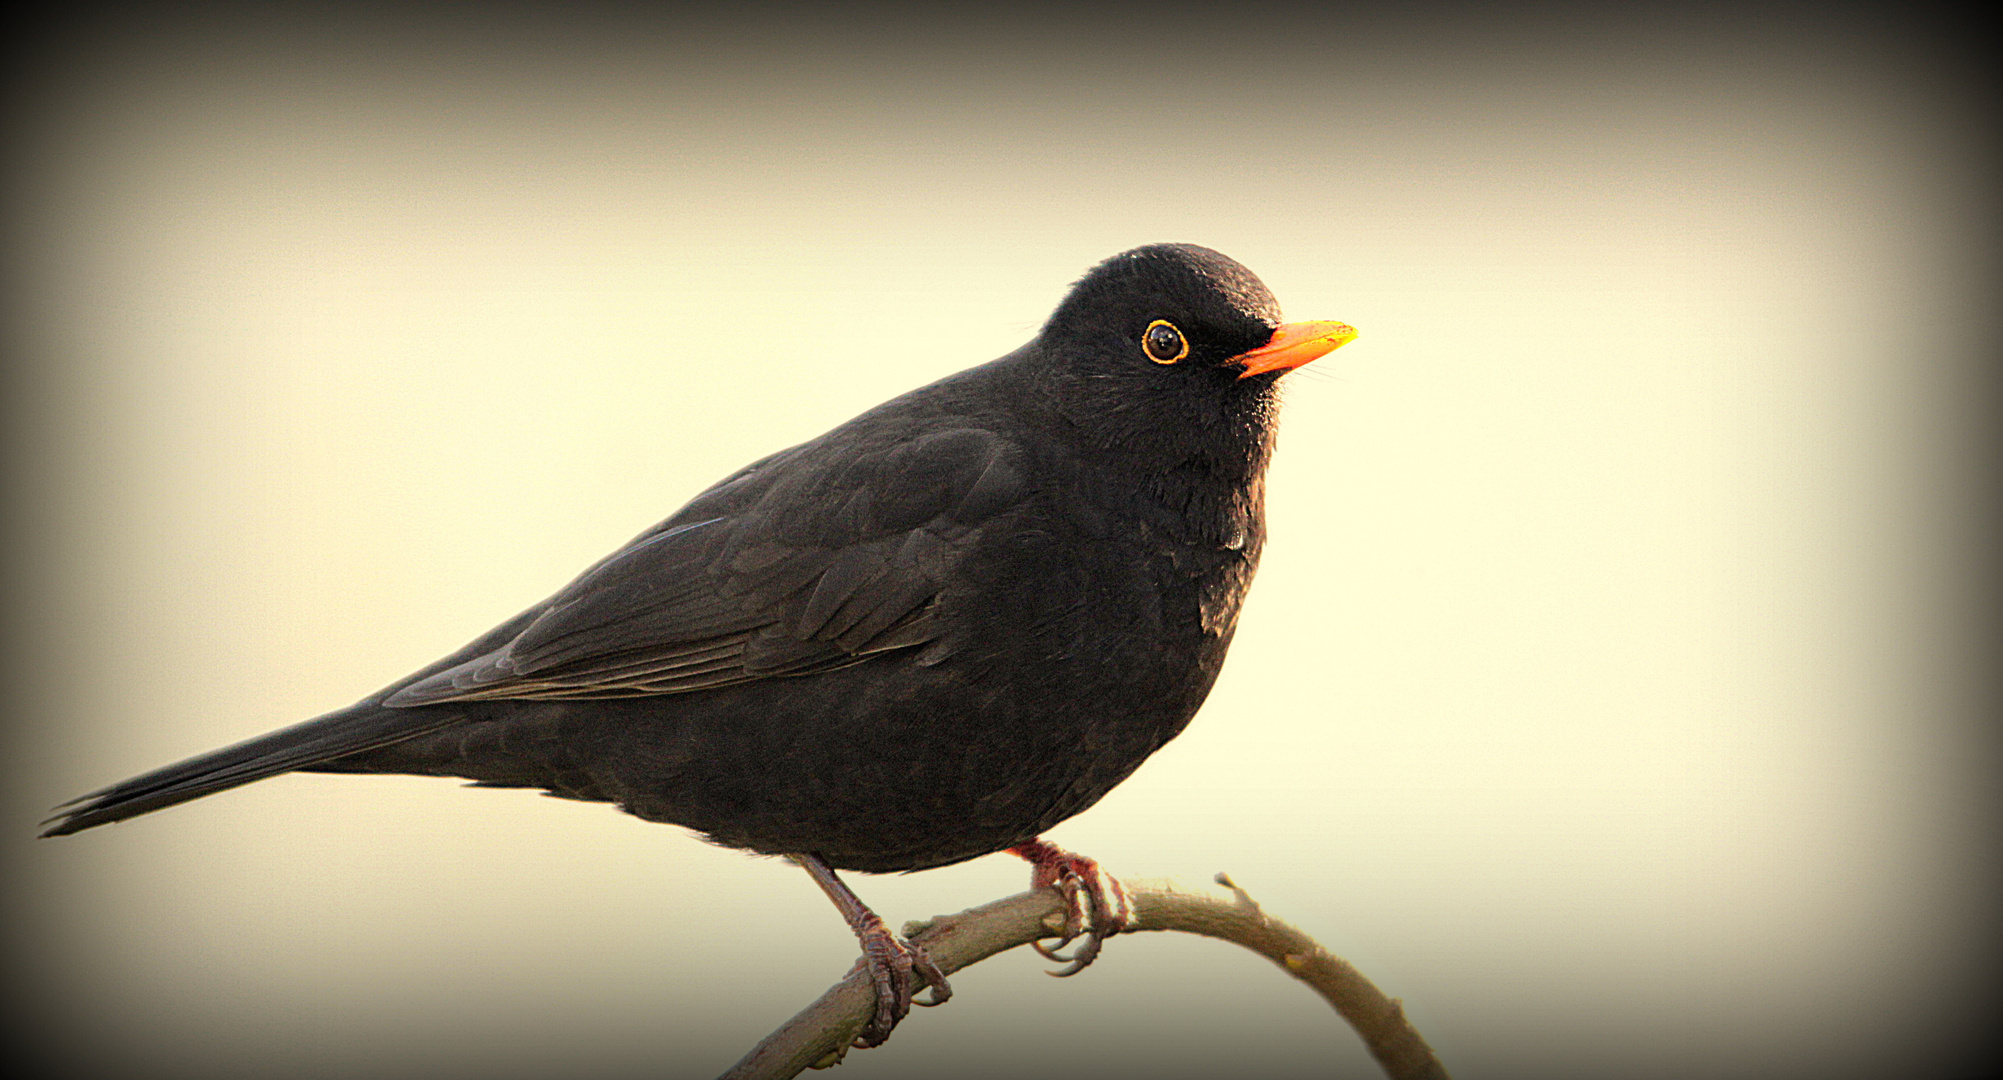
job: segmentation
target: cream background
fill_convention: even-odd
[[[1991,741],[1976,734],[1967,507],[1985,491],[1959,460],[1975,409],[1989,174],[1946,47],[1893,20],[1802,26],[1752,15],[1590,27],[1557,11],[1518,21],[888,23],[875,29],[779,10],[707,27],[618,15],[313,17],[71,30],[28,77],[12,275],[26,530],[9,811],[23,1023],[47,1058],[82,1073],[164,1076],[711,1076],[848,967],[854,943],[805,875],[589,806],[412,778],[285,777],[56,843],[24,839],[45,806],[95,786],[330,709],[427,662],[535,600],[726,472],[887,397],[1019,345],[1089,264],[1137,243],[1188,239],[1247,262],[1296,317],[1348,320],[1362,337],[1292,380],[1271,490],[1271,545],[1226,674],[1191,730],[1055,839],[1124,873],[1201,884],[1221,869],[1380,982],[1461,1076],[1939,1075],[1985,1013]],[[951,1007],[922,1013],[842,1075],[1250,1075],[1372,1075],[1352,1036],[1260,961],[1211,942],[1116,939],[1091,973],[1056,983],[1025,953],[962,973]],[[918,876],[851,881],[894,925],[1021,889],[1024,867],[1002,855]]]

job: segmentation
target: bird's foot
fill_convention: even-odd
[[[854,1041],[855,1047],[868,1048],[882,1044],[914,1004],[925,1006],[941,1005],[951,997],[951,988],[943,973],[921,947],[901,939],[842,882],[823,858],[806,852],[790,856],[803,867],[839,909],[862,947],[863,955],[856,968],[867,971],[875,990],[876,1006],[873,1015]],[[914,1000],[919,988],[931,987],[931,1000]]]
[[[1060,977],[1072,976],[1090,965],[1097,957],[1105,939],[1131,927],[1133,912],[1130,898],[1119,881],[1102,870],[1096,860],[1070,852],[1039,839],[1008,849],[1033,864],[1031,888],[1055,888],[1066,904],[1066,918],[1062,934],[1055,946],[1047,946],[1040,940],[1032,945],[1041,956],[1066,966],[1049,974]],[[1068,957],[1059,951],[1082,936],[1083,940]]]
[[[942,1004],[951,997],[951,988],[944,975],[921,947],[901,939],[872,914],[873,923],[857,932],[864,954],[856,966],[867,970],[875,990],[876,1006],[873,1016],[854,1041],[856,1048],[868,1048],[882,1044],[914,1005],[929,1007]],[[919,1000],[915,993],[927,986],[931,991],[929,1000]]]
[[[911,1006],[942,1006],[953,994],[953,987],[922,949],[896,936],[880,921],[857,936],[863,945],[863,955],[854,965],[867,971],[878,1000],[874,1015],[855,1038],[855,1047],[881,1046],[897,1023],[911,1012]],[[931,987],[931,1000],[918,1000],[917,991]]]

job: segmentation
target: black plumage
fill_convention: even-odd
[[[1188,245],[1154,245],[1107,259],[1077,284],[1033,340],[1013,353],[891,400],[817,438],[739,470],[542,602],[437,663],[329,715],[114,785],[68,804],[45,835],[72,833],[286,771],[437,774],[615,804],[641,818],[689,827],[724,845],[799,858],[813,870],[910,871],[1015,848],[1037,864],[1038,880],[1067,884],[1092,949],[1119,921],[1088,861],[1035,842],[1044,830],[1091,805],[1189,722],[1218,674],[1264,542],[1263,475],[1271,452],[1278,376],[1354,336],[1339,323],[1281,324],[1277,302],[1251,272],[1219,253]],[[865,1041],[880,1041],[909,1001],[907,948],[877,939],[857,901],[866,950],[898,960],[878,1022]]]

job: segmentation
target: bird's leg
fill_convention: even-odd
[[[1103,940],[1130,927],[1133,915],[1131,901],[1119,881],[1101,869],[1095,860],[1065,850],[1038,838],[1008,850],[1033,864],[1031,888],[1055,888],[1067,905],[1064,935],[1053,948],[1036,941],[1033,947],[1044,957],[1068,966],[1051,974],[1061,977],[1073,975],[1091,964],[1100,951]],[[1082,934],[1086,937],[1070,957],[1060,955],[1058,951]]]
[[[913,1004],[928,1006],[943,1004],[951,995],[950,984],[922,949],[901,939],[842,882],[823,858],[813,854],[796,854],[789,857],[801,865],[837,907],[860,942],[864,955],[857,965],[868,969],[877,998],[875,1013],[854,1044],[865,1049],[882,1044]],[[932,988],[931,1001],[914,1001],[915,990],[926,984]]]

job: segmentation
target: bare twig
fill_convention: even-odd
[[[1293,927],[1269,916],[1224,874],[1216,880],[1233,891],[1230,898],[1179,891],[1164,883],[1125,883],[1134,907],[1132,930],[1180,931],[1228,940],[1264,956],[1321,995],[1356,1030],[1391,1080],[1445,1080],[1448,1074],[1404,1015],[1399,1002],[1386,996],[1351,966]],[[761,1042],[724,1075],[723,1080],[775,1080],[838,1062],[872,1013],[875,998],[868,975],[859,968]],[[1037,890],[904,928],[906,937],[922,947],[945,974],[1038,939],[1057,936],[1065,918],[1062,904],[1054,890]]]

